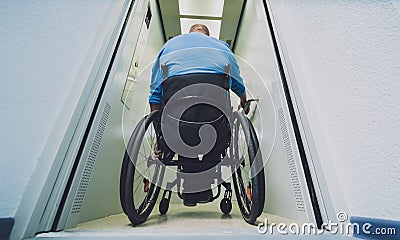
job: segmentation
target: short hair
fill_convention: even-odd
[[[203,24],[196,24],[192,25],[189,32],[201,32],[208,36],[210,35],[210,34],[209,30],[207,26]]]

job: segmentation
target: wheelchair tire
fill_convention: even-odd
[[[122,163],[120,177],[120,202],[124,213],[126,213],[125,206],[125,193],[126,195],[125,189],[126,177],[126,173],[130,159],[129,155],[128,150],[131,150],[133,145],[137,130],[139,129],[137,128],[135,128],[135,129],[131,135],[131,136],[127,145],[127,148],[124,154],[124,157]],[[136,125],[142,125],[146,118],[142,118],[140,122]]]
[[[234,112],[233,117],[234,128],[233,131],[233,150],[234,164],[232,165],[233,181],[237,202],[242,215],[245,221],[250,224],[254,224],[256,220],[261,214],[263,210],[265,198],[265,179],[262,158],[260,153],[258,140],[254,129],[249,119],[239,112]]]
[[[153,122],[158,120],[159,112],[152,112],[138,123],[131,137],[126,150],[122,166],[120,184],[120,192],[121,204],[126,215],[134,226],[145,222],[155,206],[160,190],[165,171],[165,167],[157,160],[152,159],[154,143],[157,139]]]
[[[265,191],[265,181],[264,164],[262,158],[261,151],[259,151],[259,144],[258,138],[255,130],[249,119],[248,120],[250,124],[250,129],[251,135],[255,149],[257,149],[256,153],[258,156],[254,162],[255,166],[255,169],[259,169],[261,175],[258,176],[258,177],[260,181],[258,184],[259,187],[258,187],[261,191],[262,195],[263,196],[259,198],[259,211],[257,215],[257,217],[261,215],[263,211],[264,207],[266,194]]]

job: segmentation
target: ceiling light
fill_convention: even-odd
[[[188,15],[203,16],[218,17],[222,17],[223,8],[224,4],[224,0],[179,0],[179,7],[180,15]]]

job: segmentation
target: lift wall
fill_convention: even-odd
[[[297,147],[281,81],[265,10],[261,1],[248,1],[243,12],[242,19],[234,51],[241,58],[251,67],[249,67],[242,63],[241,71],[248,93],[259,100],[257,107],[261,115],[259,122],[252,122],[258,131],[258,135],[260,139],[261,152],[265,163],[266,189],[266,198],[264,211],[301,222],[315,222],[310,200],[300,159],[299,151]]]
[[[108,121],[101,141],[101,145],[96,158],[96,162],[90,176],[90,179],[79,214],[79,219],[77,223],[83,222],[104,217],[122,212],[119,196],[119,177],[123,156],[127,142],[137,122],[149,112],[148,105],[148,101],[151,65],[156,57],[164,42],[161,24],[155,1],[152,0],[148,1],[137,1],[133,9],[133,13],[126,28],[125,37],[121,43],[120,53],[114,61],[113,70],[106,90],[107,94],[104,98],[104,102],[108,103],[111,107]],[[152,15],[148,29],[145,22],[145,17],[149,8]],[[137,77],[130,86],[127,78]],[[94,146],[88,147],[87,152]],[[140,81],[139,85],[136,81]],[[124,97],[123,94],[125,88]]]

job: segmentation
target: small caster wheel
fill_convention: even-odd
[[[165,198],[163,198],[160,203],[159,206],[159,211],[161,215],[165,215],[167,212],[169,208],[169,199]]]
[[[229,214],[230,213],[232,209],[232,205],[231,200],[227,198],[223,198],[220,203],[220,207],[221,211],[225,214]]]

